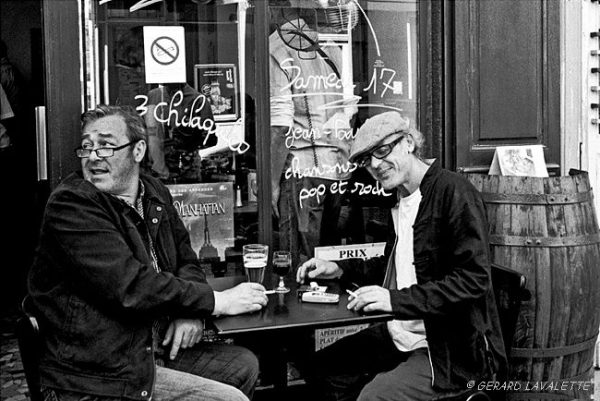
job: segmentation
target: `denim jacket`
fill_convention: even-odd
[[[92,184],[83,180],[81,174],[75,173],[66,178],[51,195],[44,214],[38,247],[28,282],[34,315],[38,318],[42,335],[41,382],[42,386],[101,396],[146,400],[151,397],[155,371],[152,334],[152,322],[169,314],[174,317],[201,317],[210,315],[214,308],[214,296],[190,244],[189,236],[174,207],[168,189],[157,180],[146,176],[140,177],[145,187],[144,206],[145,220],[132,208],[113,196],[100,191]],[[153,270],[148,238],[153,240],[161,273]]]
[[[425,326],[433,377],[432,387],[439,391],[466,390],[468,380],[481,380],[504,376],[506,368],[506,358],[498,314],[491,285],[488,230],[485,206],[479,194],[466,179],[457,174],[441,168],[436,160],[427,171],[420,186],[422,198],[414,225],[414,243],[413,247],[417,284],[407,288],[390,290],[392,310],[397,319],[423,319]],[[396,237],[391,222],[385,256],[365,261],[351,260],[339,262],[344,272],[343,279],[347,281],[374,283],[388,288],[395,279],[394,257]]]

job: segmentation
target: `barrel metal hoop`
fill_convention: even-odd
[[[561,237],[539,237],[525,236],[503,235],[493,234],[495,235],[490,235],[489,241],[490,245],[524,247],[560,247],[577,246],[590,245],[600,243],[600,233],[593,233],[595,234]]]
[[[510,358],[551,358],[560,357],[573,354],[587,350],[592,349],[595,345],[597,337],[597,333],[593,337],[583,342],[567,346],[551,348],[510,348]]]
[[[560,394],[537,392],[538,393],[532,392],[527,392],[515,393],[509,392],[507,400],[528,400],[533,399],[538,400],[557,400],[572,401],[574,398],[570,395],[564,394]]]
[[[485,203],[504,204],[517,204],[540,205],[553,205],[570,204],[587,202],[591,202],[593,200],[591,191],[586,192],[568,193],[536,194],[499,193],[487,192],[482,192],[481,194]]]
[[[564,378],[560,378],[543,380],[542,382],[578,382],[585,381],[589,380],[593,375],[592,371],[593,367],[591,364],[588,368],[583,370],[583,373],[573,376]],[[526,384],[531,382],[529,381],[516,381],[512,380],[512,382],[516,383],[522,386],[528,385]]]

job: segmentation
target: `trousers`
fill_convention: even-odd
[[[246,348],[234,345],[215,342],[201,342],[197,346],[187,349],[180,349],[175,360],[165,360],[165,367],[220,382],[241,390],[248,398],[252,398],[259,373],[258,360],[254,354]]]
[[[376,324],[355,334],[343,338],[314,354],[304,368],[307,383],[311,386],[316,400],[339,401],[355,400],[364,401],[428,401],[438,394],[432,387],[432,371],[427,350],[426,348],[420,348],[411,352],[402,352],[397,349],[392,340],[385,324]]]
[[[152,397],[152,401],[195,401],[199,400],[220,401],[246,401],[252,397],[258,376],[258,361],[254,354],[244,348],[227,344],[203,342],[192,348],[180,350],[175,360],[165,362],[166,367],[156,366],[156,374]],[[43,388],[43,395],[44,401],[116,401],[120,398],[98,396],[57,389]]]
[[[184,372],[157,366],[157,373],[153,396],[152,400],[161,401],[194,401],[201,400],[224,401],[247,401],[248,397],[238,389],[232,386],[216,381]]]

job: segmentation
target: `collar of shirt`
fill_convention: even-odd
[[[120,201],[124,203],[135,210],[144,219],[143,199],[145,195],[145,187],[142,181],[143,180],[139,180],[139,188],[137,196],[133,203],[115,195],[112,195]]]

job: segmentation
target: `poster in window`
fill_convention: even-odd
[[[173,198],[173,204],[190,235],[191,245],[202,264],[209,264],[225,260],[225,250],[234,245],[234,226],[233,215],[234,199],[232,182],[219,182],[215,183],[183,184],[167,185]]]
[[[212,109],[215,121],[220,122],[232,122],[237,120],[240,116],[239,95],[239,89],[237,79],[237,70],[235,64],[197,64],[194,71],[195,77],[195,88],[206,97]]]

